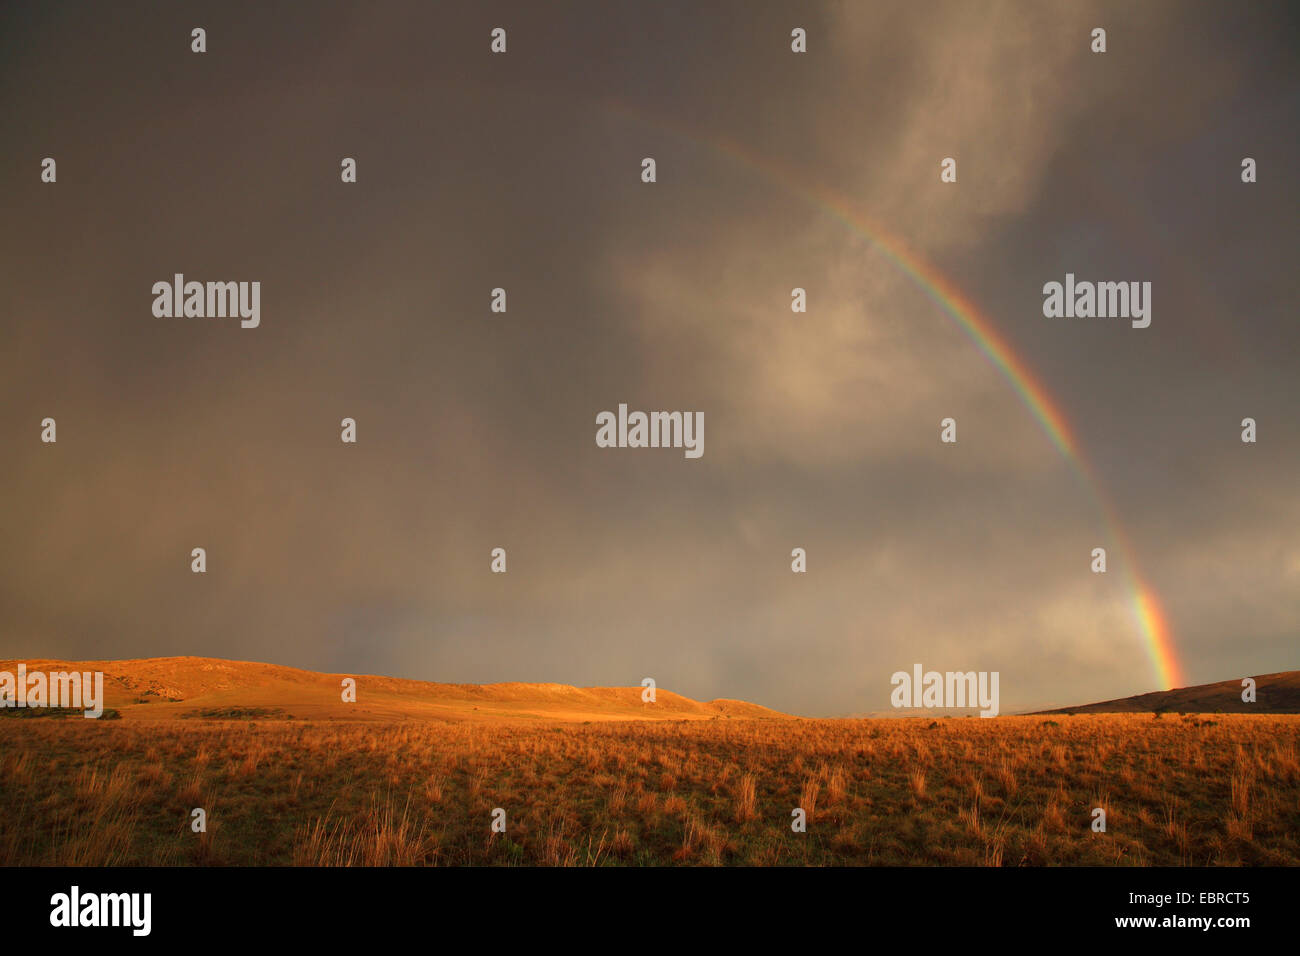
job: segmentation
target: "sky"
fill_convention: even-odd
[[[999,671],[1003,713],[1163,689],[1134,606],[1134,573],[1162,608],[1176,671],[1189,685],[1296,668],[1300,629],[1300,354],[1295,275],[1300,99],[1295,5],[1180,3],[259,3],[6,4],[0,14],[0,448],[0,656],[100,659],[197,655],[451,682],[529,681],[667,688],[698,699],[739,698],[811,717],[886,711],[896,670]],[[1077,444],[1063,455],[1007,376],[892,252],[904,247],[971,304],[1051,397]],[[705,451],[596,447],[596,415],[619,407],[703,412]],[[154,316],[152,286],[180,272],[190,281],[260,281],[261,320]],[[1151,282],[1151,320],[1045,317],[1043,285],[1078,280]],[[507,30],[506,53],[489,51],[493,27]],[[1256,159],[1258,182],[1242,183],[1242,158]],[[344,156],[357,160],[357,182],[340,181]],[[1109,547],[1106,574],[1091,570],[1097,546]],[[791,312],[793,288],[807,290],[807,313]],[[492,549],[506,549],[507,573],[491,572]],[[958,441],[940,442],[940,420],[952,417]],[[192,28],[206,29],[206,53],[191,52]],[[792,572],[792,548],[806,549],[807,573]],[[807,31],[807,53],[791,52],[793,28]],[[1257,442],[1242,442],[1242,418],[1257,420]],[[1093,28],[1106,29],[1106,53],[1091,52]],[[957,182],[940,181],[944,158],[956,159]],[[41,182],[43,158],[56,159],[56,182]],[[357,421],[356,443],[339,438],[345,417]],[[207,571],[191,571],[193,548],[206,549]],[[56,419],[57,442],[41,441],[44,418]]]

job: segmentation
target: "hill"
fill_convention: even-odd
[[[1094,703],[1037,712],[1043,714],[1132,713],[1232,713],[1255,714],[1300,714],[1300,670],[1256,676],[1256,703],[1242,702],[1242,679],[1236,679]]]
[[[428,719],[451,721],[495,721],[503,719],[560,721],[701,720],[736,718],[781,718],[787,715],[744,701],[721,699],[702,703],[658,687],[654,704],[641,702],[642,687],[580,687],[547,683],[450,684],[359,674],[326,674],[279,665],[196,657],[176,657],[113,661],[25,660],[28,671],[103,671],[105,705],[129,720],[169,718],[290,718],[375,720]],[[356,703],[342,702],[342,681],[346,676],[356,679]],[[17,660],[0,661],[0,671],[16,672]]]

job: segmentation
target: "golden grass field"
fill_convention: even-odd
[[[748,864],[815,865],[1295,865],[1300,863],[1300,716],[1118,714],[1036,717],[846,720],[733,718],[577,722],[544,717],[481,719],[222,719],[164,716],[153,719],[9,718],[0,721],[0,865],[448,865],[481,864],[595,865]],[[790,811],[799,805],[809,812],[808,832],[792,833]],[[209,814],[206,834],[191,832],[190,811],[199,806]],[[1107,833],[1091,832],[1091,810],[1099,805],[1107,812]],[[490,833],[491,810],[507,810],[507,833]]]

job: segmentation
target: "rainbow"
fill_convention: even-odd
[[[901,238],[869,218],[852,198],[809,180],[784,165],[716,132],[705,134],[660,119],[609,98],[596,101],[605,110],[657,128],[737,162],[813,204],[871,243],[884,258],[909,278],[955,322],[1010,385],[1074,473],[1099,510],[1108,539],[1108,553],[1119,553],[1135,620],[1156,682],[1165,690],[1185,685],[1184,671],[1176,654],[1170,622],[1153,588],[1142,578],[1135,554],[1114,507],[1084,457],[1077,437],[1052,395],[999,332],[993,322],[952,282]]]

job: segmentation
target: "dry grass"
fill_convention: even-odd
[[[738,787],[736,798],[736,822],[744,823],[758,818],[757,807],[757,794],[756,777],[751,773],[746,773],[741,777]]]
[[[1082,715],[1054,718],[838,721],[728,720],[653,723],[531,724],[245,720],[98,721],[17,719],[0,725],[0,865],[450,865],[483,864],[584,865],[657,864],[1220,865],[1300,864],[1300,717]],[[1091,832],[1093,807],[1106,809],[1107,833]],[[208,832],[192,832],[190,811],[207,810]],[[794,807],[807,811],[807,833],[790,831]],[[495,807],[507,810],[507,832],[489,829]]]

